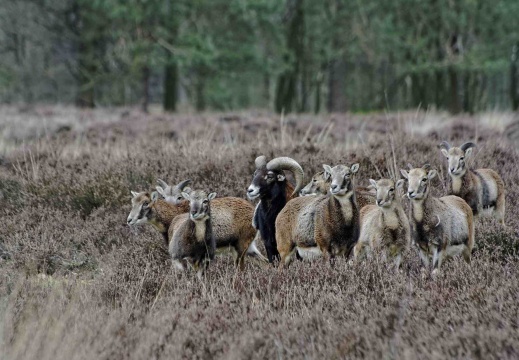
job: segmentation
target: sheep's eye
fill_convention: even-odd
[[[388,191],[393,192],[394,190],[394,188],[392,188]]]
[[[422,181],[424,184],[427,180],[427,178],[423,178]]]
[[[207,204],[208,202],[208,200],[204,200],[203,203],[203,204]]]
[[[464,161],[464,157],[460,157],[460,161]]]
[[[143,205],[144,208],[147,208],[149,204],[148,202],[144,202]]]

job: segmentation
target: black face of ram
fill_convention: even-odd
[[[266,166],[263,166],[255,171],[252,181],[247,191],[247,195],[251,201],[257,198],[262,197],[270,193],[271,188],[275,185],[277,181],[283,181],[285,177],[281,171],[277,171],[267,170]]]

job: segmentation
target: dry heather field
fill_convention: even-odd
[[[131,109],[80,111],[72,108],[50,107],[26,108],[0,107],[0,359],[156,359],[195,358],[212,359],[373,358],[378,359],[519,358],[519,152],[504,131],[517,115],[493,113],[453,118],[440,113],[420,112],[355,115],[288,116],[284,118],[265,112],[189,115],[144,115]],[[217,257],[202,281],[191,273],[178,273],[172,269],[161,236],[151,227],[128,228],[125,221],[130,209],[130,190],[151,190],[158,177],[173,182],[191,178],[195,187],[216,191],[219,195],[244,197],[253,172],[255,156],[290,156],[300,162],[308,178],[324,164],[360,162],[358,185],[368,185],[367,179],[394,175],[398,168],[430,162],[440,173],[433,190],[436,195],[445,194],[447,176],[445,162],[437,146],[442,139],[457,144],[471,140],[478,144],[473,163],[475,167],[493,167],[503,177],[507,190],[506,230],[492,219],[477,221],[473,263],[469,266],[458,258],[444,264],[437,278],[422,270],[414,248],[405,257],[401,271],[394,271],[391,264],[375,261],[355,264],[339,258],[333,268],[321,261],[309,262],[296,261],[285,271],[248,262],[244,273],[235,272],[230,256]]]

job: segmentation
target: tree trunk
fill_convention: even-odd
[[[144,66],[142,70],[142,92],[143,92],[141,105],[141,109],[144,113],[148,113],[149,101],[150,99],[149,88],[150,70],[148,66]]]
[[[76,98],[76,105],[81,108],[92,108],[95,106],[94,99],[94,83],[92,78],[96,71],[96,67],[89,58],[89,47],[82,38],[78,48],[78,74],[77,78],[78,84],[78,92]]]
[[[199,73],[199,78],[198,78],[195,86],[196,100],[195,107],[197,111],[203,111],[206,109],[205,88],[205,79]]]
[[[164,93],[163,106],[165,111],[172,112],[176,111],[178,96],[178,88],[179,76],[178,65],[175,63],[171,63],[165,66],[164,87]]]
[[[450,96],[449,111],[453,114],[457,114],[461,112],[461,103],[459,93],[458,79],[458,75],[454,67],[450,66],[448,71],[449,75],[450,89]]]
[[[510,84],[511,104],[513,110],[519,110],[519,65],[518,67],[519,59],[519,41],[513,47],[512,51],[511,62],[511,79]]]
[[[286,38],[288,55],[283,58],[286,65],[286,70],[280,74],[276,86],[275,109],[278,113],[283,112],[287,113],[292,111],[293,107],[297,103],[296,95],[297,97],[296,87],[297,81],[300,76],[301,69],[301,65],[304,55],[304,19],[303,0],[292,0],[287,2],[288,12],[288,24]]]
[[[329,68],[328,83],[328,102],[327,107],[329,112],[346,112],[348,108],[345,93],[346,67],[346,62],[342,59],[335,59],[330,62]]]
[[[444,92],[445,94],[444,75],[444,70],[442,69],[437,69],[435,72],[435,100],[436,108],[439,109],[445,109],[446,107],[445,103],[445,99]]]
[[[102,36],[99,29],[94,24],[92,18],[94,15],[90,13],[91,9],[87,8],[86,5],[80,5],[78,1],[74,1],[72,5],[71,11],[74,20],[70,24],[72,30],[77,36],[77,73],[76,78],[78,85],[78,91],[76,97],[76,106],[83,108],[92,108],[95,106],[94,99],[94,78],[98,72],[98,67],[96,61],[100,51],[96,52],[103,42]],[[93,32],[97,35],[92,36]]]

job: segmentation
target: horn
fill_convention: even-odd
[[[428,163],[424,164],[422,167],[422,169],[427,170],[429,170],[431,167],[432,166]]]
[[[294,190],[292,194],[293,195],[297,193],[302,189],[304,180],[304,173],[302,167],[293,159],[289,157],[277,157],[266,164],[268,170],[288,170],[292,172],[296,181],[296,185]]]
[[[476,147],[476,144],[471,142],[468,142],[464,143],[464,144],[460,146],[460,149],[465,152],[468,149],[474,147]]]
[[[409,170],[412,170],[413,168],[413,166],[409,163],[408,162],[407,166]]]
[[[440,150],[442,148],[446,148],[444,149],[448,150],[452,147],[451,146],[447,141],[442,141],[439,145]]]
[[[177,189],[181,190],[182,191],[191,181],[191,179],[186,179],[188,180],[185,180],[176,185]]]
[[[258,169],[267,164],[266,157],[267,156],[261,155],[263,156],[258,156],[255,160],[255,165],[257,169]]]
[[[168,186],[168,184],[164,181],[161,179],[157,179],[157,183],[164,189],[166,189]]]

